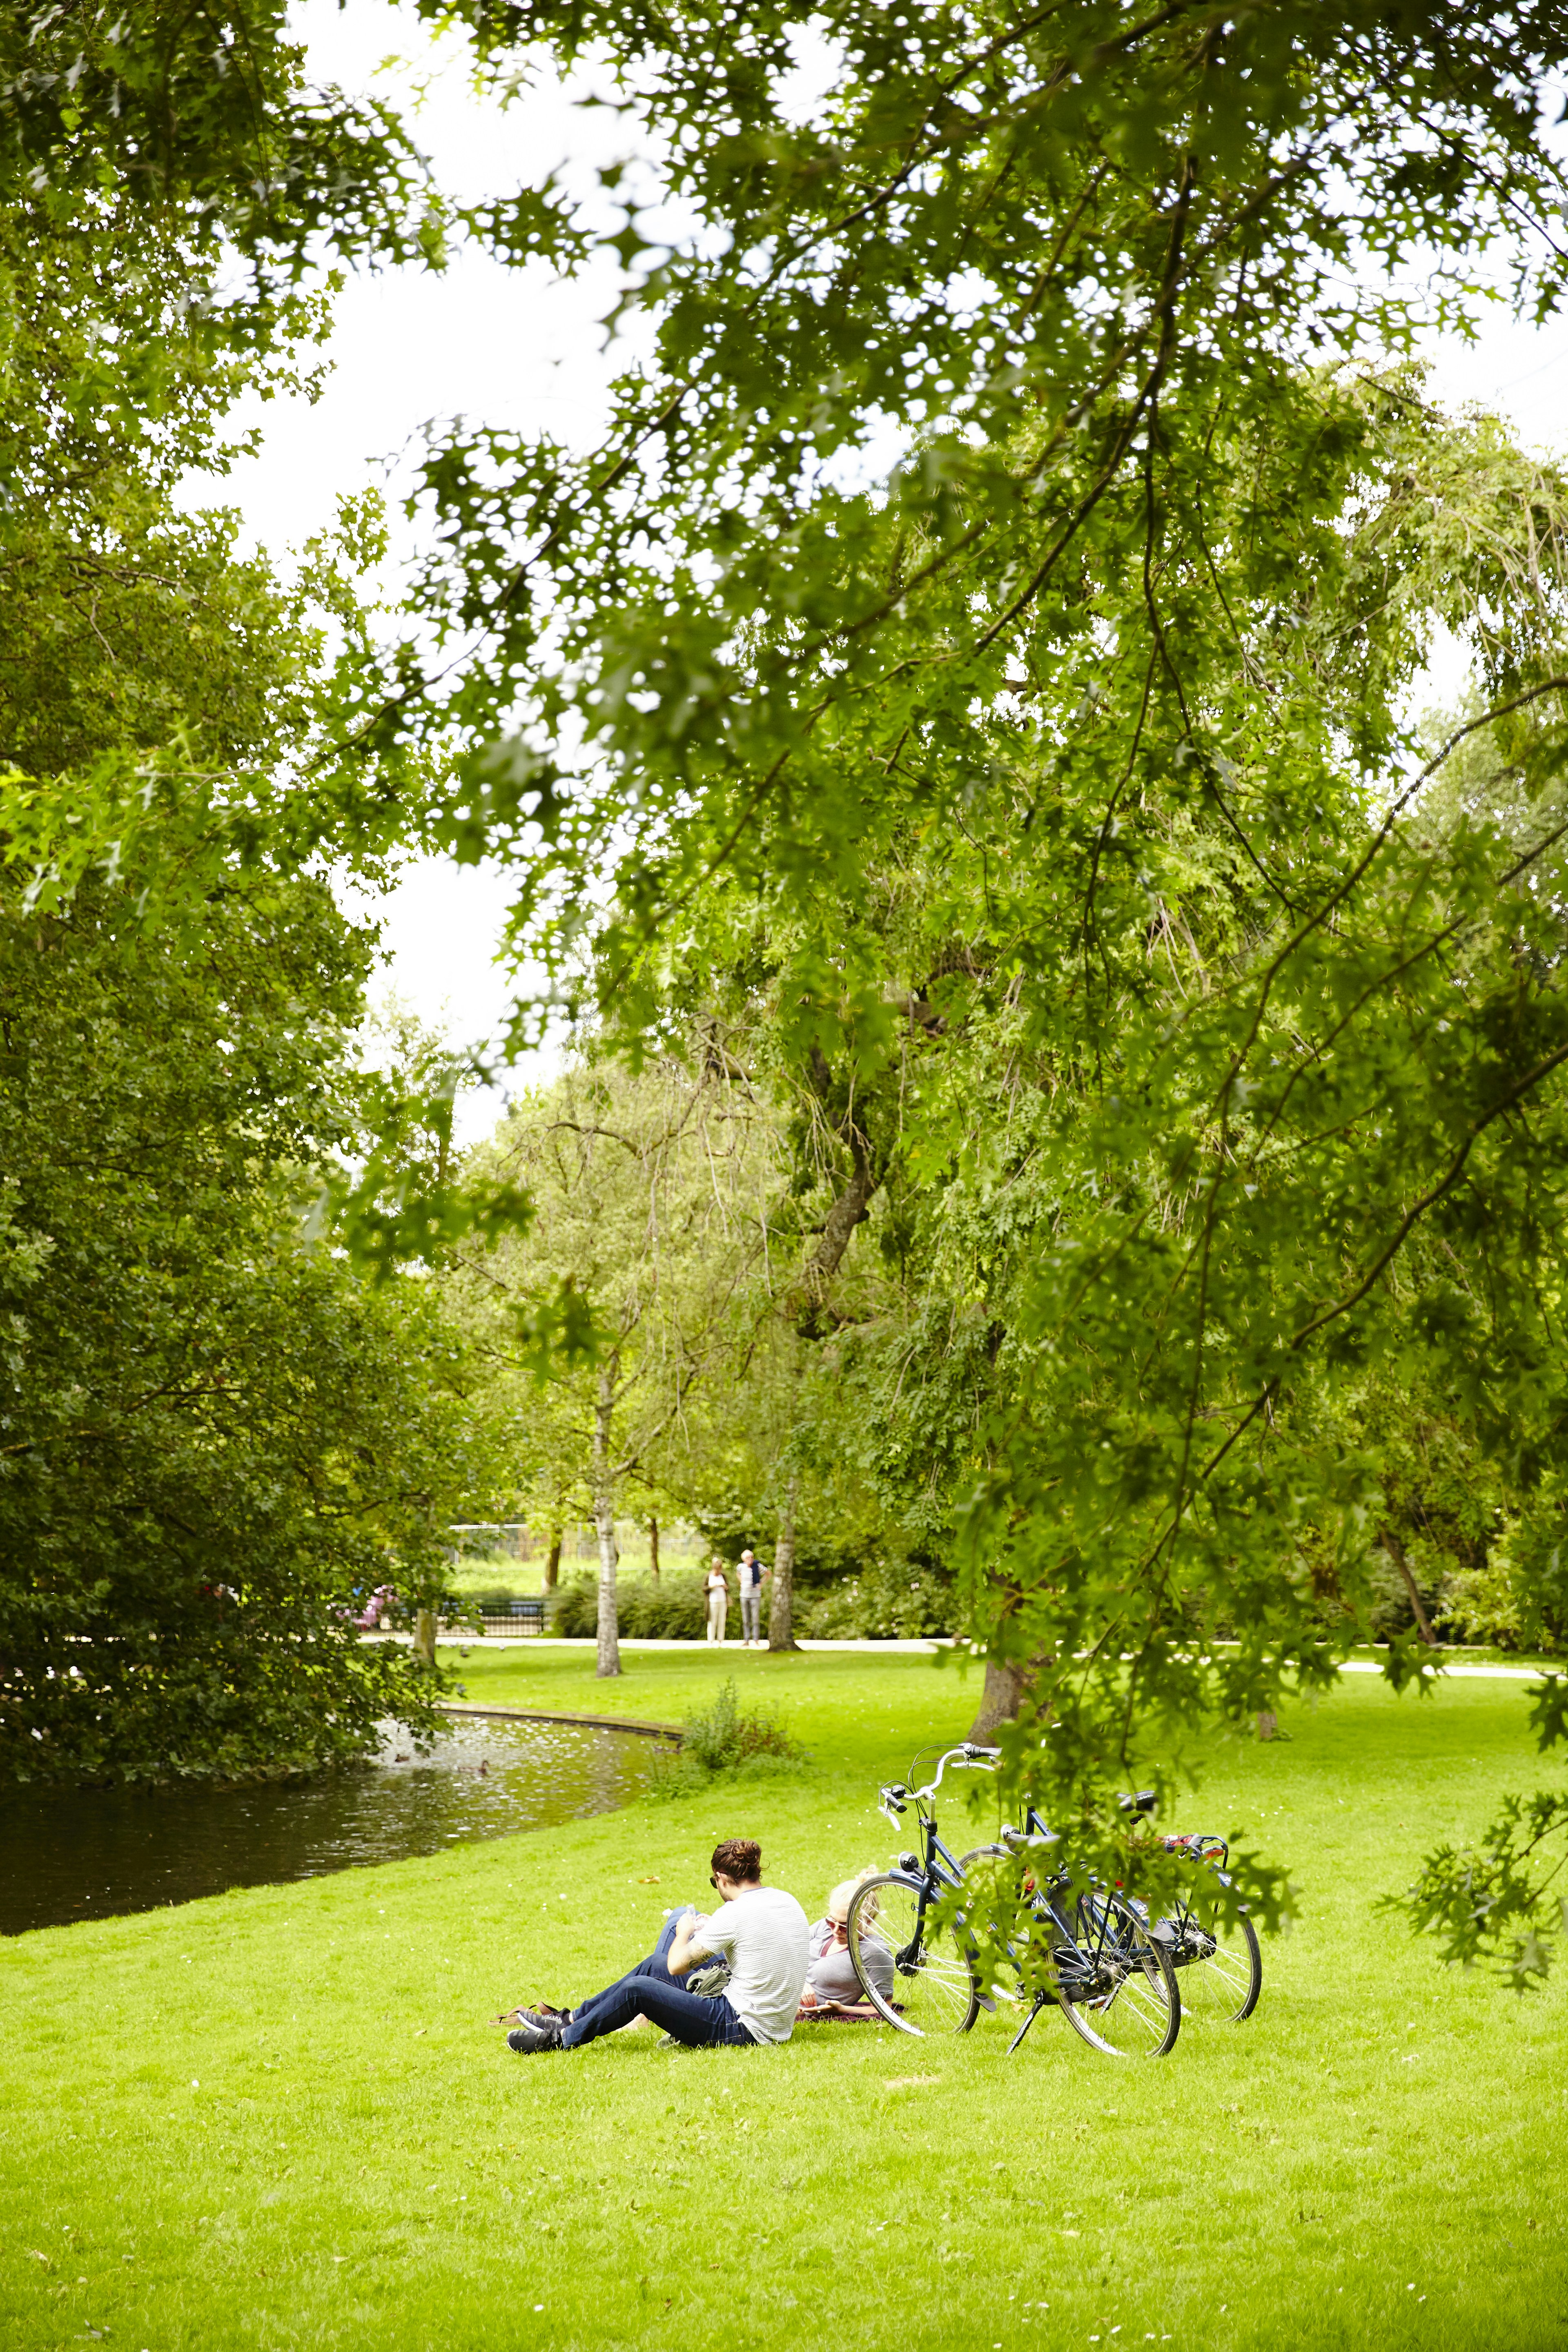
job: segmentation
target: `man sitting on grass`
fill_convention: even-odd
[[[510,2049],[523,2053],[574,2048],[647,2017],[684,2045],[783,2043],[790,2038],[808,1967],[808,1922],[794,1896],[761,1884],[761,1848],[755,1841],[735,1838],[723,1840],[712,1852],[710,1883],[721,1897],[721,1909],[704,1920],[689,1907],[668,1921],[655,1951],[615,1984],[567,2011],[542,2007],[519,2012],[525,2021],[507,2035]],[[716,1958],[727,1961],[731,1973],[727,1990],[707,1997],[692,1993],[679,1981],[701,1963]]]

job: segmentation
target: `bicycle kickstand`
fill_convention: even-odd
[[[1044,1994],[1037,1994],[1028,2013],[1008,2047],[1007,2054],[1011,2055],[1024,2040],[1039,2011],[1047,2004]]]

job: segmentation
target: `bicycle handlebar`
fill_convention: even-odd
[[[936,1796],[945,1769],[951,1765],[955,1769],[992,1769],[1002,1750],[967,1741],[942,1754],[931,1780],[922,1788],[911,1789],[901,1783],[886,1784],[879,1789],[879,1808],[891,1822],[907,1809],[908,1802],[923,1803]]]

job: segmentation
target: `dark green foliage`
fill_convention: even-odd
[[[1508,1796],[1475,1849],[1439,1845],[1424,1858],[1421,1874],[1405,1895],[1386,1898],[1381,1908],[1402,1916],[1415,1933],[1435,1935],[1442,1959],[1469,1969],[1487,1961],[1517,1993],[1541,1986],[1549,1972],[1556,1942],[1568,1924],[1563,1890],[1568,1861],[1568,1794],[1540,1790],[1528,1799]]]
[[[417,1596],[440,1579],[443,1496],[478,1464],[473,1432],[453,1393],[462,1368],[428,1286],[409,1281],[374,1292],[335,1255],[301,1249],[298,1198],[310,1165],[355,1132],[342,1023],[357,1008],[363,952],[320,885],[254,883],[212,901],[201,947],[176,957],[136,924],[130,895],[84,888],[52,916],[0,911],[0,1161],[5,1169],[0,1302],[8,1390],[0,1436],[0,1772],[8,1778],[227,1776],[360,1754],[387,1713],[427,1728],[437,1687],[404,1650],[361,1643],[343,1622],[350,1592],[387,1580]]]
[[[387,772],[361,766],[352,801],[300,786],[326,689],[325,631],[363,651],[367,623],[347,576],[379,550],[374,502],[345,512],[334,544],[309,550],[294,580],[236,552],[233,518],[177,513],[170,488],[189,465],[226,463],[216,421],[241,390],[285,387],[321,309],[291,283],[305,241],[322,234],[342,251],[416,240],[410,150],[373,114],[307,97],[277,8],[233,18],[65,8],[9,13],[0,24],[0,1315],[6,1393],[0,1421],[0,1777],[152,1779],[293,1769],[363,1753],[388,1713],[427,1728],[437,1685],[402,1651],[362,1644],[344,1622],[353,1590],[393,1580],[413,1600],[436,1590],[447,1488],[485,1482],[453,1343],[425,1286],[405,1278],[373,1297],[337,1253],[302,1247],[305,1213],[369,1147],[354,1040],[374,949],[303,867],[325,841],[372,873],[395,826]]]
[[[952,1633],[957,1622],[960,1606],[952,1579],[934,1568],[906,1559],[874,1557],[839,1577],[796,1606],[796,1631],[808,1638],[914,1638]]]
[[[646,1576],[626,1580],[617,1586],[618,1629],[623,1638],[702,1641],[706,1628],[706,1602],[701,1576],[667,1571],[656,1580]],[[549,1613],[552,1631],[564,1638],[590,1638],[595,1633],[597,1622],[597,1586],[586,1580],[574,1580],[561,1588]]]

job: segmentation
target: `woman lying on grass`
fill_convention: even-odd
[[[518,2012],[523,2021],[507,2036],[509,2048],[522,2054],[576,2048],[645,2016],[686,2047],[784,2042],[791,2035],[808,1967],[808,1927],[804,1910],[787,1892],[761,1885],[761,1847],[754,1840],[722,1840],[710,1855],[710,1883],[721,1896],[721,1910],[704,1920],[689,1906],[668,1921],[654,1951],[614,1984],[568,2011],[545,2005]],[[726,1961],[731,1975],[726,1990],[708,1997],[691,1993],[679,1981],[701,1963],[717,1958]]]
[[[828,1897],[825,1916],[809,1929],[809,1965],[800,2013],[803,2019],[816,2011],[849,2011],[872,2018],[876,2014],[867,2004],[848,1948],[847,1921],[849,1906],[863,1879],[877,1874],[874,1865],[835,1887]],[[890,2000],[895,1987],[892,1954],[879,1941],[871,1939],[862,1945],[862,1961],[875,1979],[876,1989]]]

